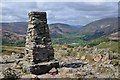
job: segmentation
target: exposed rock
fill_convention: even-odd
[[[76,74],[79,74],[81,76],[86,76],[87,74],[87,72],[83,71],[80,72]]]
[[[70,69],[72,68],[61,68],[60,72],[59,72],[61,76],[65,76],[67,73],[71,73]]]
[[[21,74],[16,71],[10,68],[6,68],[3,72],[4,78],[6,80],[15,80],[19,79],[21,75],[19,75]]]
[[[3,76],[2,72],[0,72],[0,77],[1,79],[4,78],[4,74]]]
[[[111,61],[109,60],[107,60],[102,63],[104,64],[110,64]]]
[[[83,56],[81,56],[81,60],[85,60],[86,59],[85,55]]]
[[[106,54],[106,56],[105,54],[101,60],[103,62],[109,59],[109,53]]]
[[[101,54],[97,54],[96,56],[95,54],[94,61],[99,62],[102,58]]]
[[[59,72],[58,71],[57,69],[53,67],[49,72],[49,74],[54,75],[55,75]]]
[[[113,60],[111,59],[116,59],[120,60],[120,54],[111,54],[109,55],[109,59]]]
[[[52,61],[50,62],[46,62],[37,64],[31,65],[29,69],[32,74],[36,74],[36,75],[48,73],[50,69],[51,70],[53,67],[58,68],[59,67],[59,63],[55,61],[56,62]]]
[[[17,66],[16,64],[15,69],[22,69],[22,66],[18,65]]]
[[[115,32],[117,33],[112,33],[109,37],[110,40],[113,41],[120,41],[120,36],[119,32]]]
[[[3,61],[3,57],[1,55],[0,57],[0,61]]]
[[[37,75],[31,74],[25,74],[27,75],[22,75],[21,78],[24,79],[30,78],[34,79],[36,76]]]
[[[119,64],[119,60],[114,59],[110,61],[110,64],[115,65],[113,66],[118,66]]]

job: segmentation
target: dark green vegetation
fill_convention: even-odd
[[[87,45],[91,47],[96,46],[94,47],[101,48],[109,48],[113,51],[118,52],[118,41],[111,41],[109,38],[109,36],[113,33],[118,32],[117,18],[105,18],[100,20],[94,21],[82,27],[80,26],[75,27],[75,25],[62,24],[62,23],[49,24],[50,34],[52,39],[53,45],[60,44],[58,45],[63,45],[80,46],[85,46]],[[23,47],[25,44],[25,34],[27,30],[27,22],[16,22],[14,23],[1,23],[2,25],[2,45],[7,46],[16,46]]]
[[[2,45],[9,46],[16,46],[21,47],[25,46],[25,40],[13,40],[5,38],[3,38],[2,41]]]

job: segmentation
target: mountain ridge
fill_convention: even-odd
[[[56,38],[56,40],[58,40],[57,42],[62,40],[65,39],[63,42],[67,40],[73,40],[69,42],[73,42],[75,39],[75,41],[84,40],[86,41],[98,38],[104,35],[109,35],[118,31],[118,25],[117,18],[105,18],[103,19],[97,20],[88,24],[87,24],[83,27],[79,28],[75,28],[72,24],[72,26],[68,24],[60,23],[56,23],[48,24],[50,32],[51,38]],[[2,36],[3,40],[4,38],[9,39],[13,39],[20,40],[25,39],[25,35],[27,31],[27,22],[16,22],[12,23],[1,23],[0,24],[2,24],[2,34],[3,32]],[[81,38],[81,35],[85,35],[85,36]],[[59,40],[58,39],[60,38],[64,38]],[[22,35],[24,36],[19,36]]]
[[[117,26],[118,22],[118,18],[116,17],[113,17],[109,18],[105,18],[98,20],[92,22],[87,24],[83,27],[80,29],[78,33],[83,34],[88,34],[96,32],[100,31],[98,32],[102,31],[106,33],[106,34],[109,33],[107,34],[112,33],[108,31],[106,32],[105,29],[111,29],[117,31],[118,29],[118,24]],[[114,27],[114,28],[113,29],[113,27]]]

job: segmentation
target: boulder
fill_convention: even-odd
[[[54,75],[58,74],[58,70],[54,67],[49,71],[49,74]]]
[[[102,58],[102,55],[101,54],[97,54],[96,56],[95,54],[94,60],[95,62],[99,62]]]
[[[105,54],[101,60],[103,62],[109,59],[109,53],[106,54],[106,56]]]
[[[81,60],[85,60],[86,58],[86,56],[84,54],[82,57],[81,55]]]

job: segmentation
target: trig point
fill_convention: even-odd
[[[54,58],[54,50],[52,46],[51,45],[51,39],[49,33],[49,29],[48,27],[46,15],[47,15],[46,12],[31,12],[27,15],[29,16],[28,19],[28,27],[26,39],[25,50],[25,55],[24,59],[25,63],[23,67],[24,70],[26,70],[26,72],[30,72],[30,73],[39,75],[40,74],[46,73],[51,69],[54,67],[57,68],[59,67],[59,63]]]

